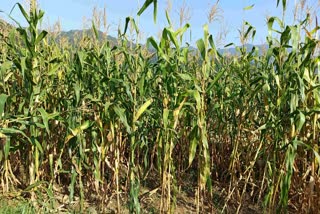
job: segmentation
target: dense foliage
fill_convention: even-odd
[[[270,211],[301,210],[318,210],[320,194],[318,146],[320,142],[319,128],[320,102],[319,75],[320,59],[316,52],[319,41],[314,36],[318,29],[305,33],[301,29],[308,24],[308,17],[296,25],[288,26],[275,16],[268,19],[268,49],[262,56],[255,46],[248,50],[244,47],[237,47],[238,53],[232,57],[217,53],[212,36],[205,25],[203,38],[197,41],[197,50],[193,51],[182,44],[183,33],[189,28],[188,24],[177,30],[173,30],[168,17],[169,27],[163,29],[160,41],[150,37],[147,42],[156,52],[151,52],[145,47],[140,45],[130,46],[125,33],[119,33],[118,46],[113,46],[107,41],[98,41],[99,34],[93,24],[94,37],[83,36],[76,47],[55,39],[45,31],[38,30],[38,25],[43,15],[43,11],[34,9],[28,13],[18,5],[29,25],[26,29],[20,26],[7,32],[2,29],[0,44],[0,156],[1,190],[3,194],[12,193],[29,197],[41,205],[43,201],[49,202],[43,209],[47,211],[58,209],[55,204],[57,194],[63,192],[68,193],[70,203],[79,197],[82,210],[86,201],[101,202],[102,207],[113,195],[117,195],[118,211],[122,209],[123,192],[128,194],[128,207],[131,212],[140,213],[141,186],[148,186],[151,182],[161,196],[160,211],[174,212],[179,187],[190,188],[195,200],[198,213],[209,207],[213,210],[222,211],[231,206],[240,211],[244,201],[248,200]],[[255,36],[255,28],[246,22],[245,37]],[[217,202],[215,188],[218,184],[226,193],[219,195],[224,199]],[[131,24],[135,25],[133,19],[128,18],[126,27]]]

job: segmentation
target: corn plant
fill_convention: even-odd
[[[145,196],[154,192],[159,202],[157,209],[164,213],[174,213],[180,202],[183,191],[187,191],[194,200],[192,211],[199,213],[220,211],[243,212],[249,202],[258,205],[267,212],[310,211],[316,212],[319,207],[319,114],[320,104],[319,77],[320,59],[318,54],[319,42],[317,36],[320,26],[310,27],[310,16],[306,15],[303,20],[288,26],[284,18],[270,17],[267,22],[268,31],[266,52],[261,53],[258,47],[248,48],[244,43],[255,37],[256,29],[248,22],[244,22],[240,37],[243,43],[234,55],[222,54],[216,47],[208,25],[203,25],[203,37],[195,42],[195,49],[183,43],[185,32],[190,29],[189,23],[174,30],[168,11],[166,15],[168,26],[163,29],[159,41],[152,37],[148,38],[145,45],[131,42],[126,31],[131,28],[131,36],[139,42],[140,32],[132,16],[126,19],[124,31],[118,30],[117,42],[101,39],[97,17],[92,21],[92,29],[86,30],[71,40],[38,28],[45,13],[32,5],[28,13],[21,5],[16,4],[29,25],[25,28],[16,23],[16,27],[0,26],[0,178],[2,194],[16,197],[21,196],[32,199],[31,206],[45,212],[64,212],[58,203],[63,203],[66,208],[78,212],[86,212],[88,202],[95,203],[100,212],[108,212],[109,204],[116,200],[116,212],[142,213],[147,207]],[[142,16],[147,7],[153,4],[155,21],[157,13],[157,1],[147,0],[137,14]],[[285,15],[286,1],[281,1]],[[141,192],[144,188],[152,189],[146,193]]]

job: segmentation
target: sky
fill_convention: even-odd
[[[131,16],[135,19],[142,34],[141,44],[150,36],[157,37],[160,33],[168,24],[166,20],[165,11],[168,6],[167,0],[158,0],[158,14],[157,22],[154,24],[153,15],[153,4],[139,17],[136,16],[137,12],[144,2],[144,0],[38,0],[38,4],[41,9],[45,11],[45,16],[42,22],[42,27],[51,26],[59,19],[62,26],[62,30],[66,30],[82,29],[90,26],[89,22],[84,23],[84,18],[89,21],[92,17],[92,12],[94,7],[102,11],[106,8],[108,28],[108,34],[115,36],[117,35],[118,26],[123,29],[126,17]],[[267,33],[266,16],[277,16],[281,18],[282,14],[282,6],[276,7],[277,0],[220,0],[218,5],[219,9],[219,13],[218,19],[209,24],[209,31],[214,37],[218,46],[225,45],[232,42],[236,44],[240,44],[239,35],[239,31],[244,21],[246,21],[256,28],[256,32],[255,40],[249,42],[255,44],[261,44],[265,42]],[[171,9],[169,13],[175,29],[179,28],[179,11],[184,5],[190,16],[189,22],[192,28],[186,32],[184,41],[193,44],[203,36],[203,25],[208,23],[208,12],[217,0],[171,0]],[[24,3],[26,0],[21,1],[15,0],[0,0],[0,10],[5,12],[0,14],[1,18],[8,20],[8,15],[16,2]],[[287,24],[292,24],[294,7],[292,6],[299,0],[287,0],[288,3],[286,15]],[[24,25],[25,24],[17,6],[10,15]],[[307,0],[307,4],[314,9],[318,6],[320,0]],[[252,9],[248,10],[243,9],[252,5],[254,5]],[[221,37],[218,35],[227,35]]]

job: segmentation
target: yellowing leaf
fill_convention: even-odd
[[[134,117],[133,122],[136,122],[143,113],[144,112],[145,112],[148,107],[152,104],[153,100],[152,98],[151,98],[142,105],[137,112]]]

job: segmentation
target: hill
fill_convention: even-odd
[[[64,31],[60,32],[57,38],[58,39],[65,38],[72,44],[83,36],[86,36],[90,38],[94,38],[95,36],[92,30],[90,29],[86,29],[84,30],[76,30]],[[102,31],[98,31],[98,37],[99,41],[107,40],[113,44],[116,44],[117,42],[117,38],[114,37],[109,35],[105,35]]]
[[[244,48],[245,46],[247,52],[249,52],[251,51],[253,47],[257,48],[259,55],[261,55],[268,49],[268,45],[267,44],[257,45],[249,44],[244,45]],[[226,54],[235,55],[239,54],[239,49],[243,46],[235,46],[237,47],[226,48],[218,49],[218,52],[221,54]]]
[[[58,41],[63,38],[66,38],[69,43],[70,44],[75,45],[74,43],[79,40],[84,36],[88,37],[89,38],[94,38],[95,36],[92,30],[93,29],[87,29],[83,30],[76,30],[62,31],[58,34],[56,39]],[[116,45],[118,43],[118,39],[115,37],[108,35],[107,35],[101,31],[98,31],[98,38],[100,42],[106,41],[110,42],[112,46]],[[236,47],[224,48],[220,48],[219,47],[218,52],[223,55],[235,55],[239,54],[239,48],[242,46],[234,46]],[[267,44],[260,45],[246,44],[245,47],[247,51],[251,51],[254,46],[258,49],[260,55],[269,48]],[[2,33],[10,31],[13,27],[13,26],[9,24],[5,21],[1,19],[0,20],[0,33]],[[197,51],[197,49],[193,45],[188,48],[192,51]],[[154,52],[156,50],[152,47],[148,47],[150,52]],[[133,47],[137,46],[135,45],[137,44],[133,43]]]

